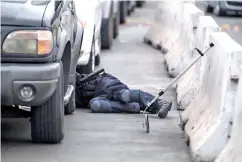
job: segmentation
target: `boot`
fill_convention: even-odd
[[[156,109],[157,112],[159,117],[163,119],[167,117],[168,113],[171,109],[172,105],[172,102],[169,102],[165,100],[157,100]]]

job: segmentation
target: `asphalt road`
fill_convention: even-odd
[[[205,12],[205,14],[206,15],[212,16],[220,27],[221,27],[221,30],[228,33],[233,39],[241,45],[242,45],[242,16],[229,15],[227,16],[219,17],[213,14],[207,13],[205,11],[205,6],[203,2],[199,1],[197,1],[196,4],[199,8]]]
[[[2,120],[2,138],[1,153],[3,162],[77,162],[146,162],[189,162],[188,150],[183,139],[182,131],[179,127],[180,119],[174,102],[173,108],[167,118],[162,120],[158,119],[156,115],[151,115],[150,120],[151,131],[148,135],[142,127],[143,116],[139,114],[92,114],[87,110],[79,109],[72,115],[65,117],[65,140],[60,144],[55,145],[33,144],[30,140],[30,124],[28,120],[24,119]],[[149,1],[143,9],[137,9],[129,19],[126,25],[121,26],[119,38],[115,41],[112,49],[108,51],[103,51],[101,55],[101,64],[99,68],[104,67],[106,71],[116,76],[126,83],[132,88],[137,88],[157,94],[159,90],[167,85],[170,80],[164,66],[164,56],[159,52],[147,45],[143,44],[142,40],[149,27],[147,26],[153,17],[154,9],[156,2]],[[165,96],[166,99],[173,100],[175,95],[174,91],[170,90]]]

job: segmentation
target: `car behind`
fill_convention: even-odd
[[[101,43],[101,33],[102,13],[101,6],[99,0],[90,0],[88,1],[74,0],[77,10],[77,15],[79,22],[83,24],[84,28],[84,31],[83,40],[80,53],[82,53],[81,54],[78,60],[77,72],[82,73],[88,74],[93,72],[95,68],[95,65],[99,65],[100,61]]]
[[[242,1],[206,1],[206,12],[210,13],[214,12],[217,16],[223,16],[229,14],[240,14],[241,16],[242,12]]]

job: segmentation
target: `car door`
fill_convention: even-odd
[[[67,34],[70,39],[70,40],[72,47],[74,42],[73,39],[73,23],[74,17],[72,9],[73,4],[72,3],[71,4],[72,0],[64,0],[63,13],[62,11],[60,22],[61,20],[61,23],[64,29],[67,33]]]
[[[70,24],[72,20],[71,11],[70,12],[69,8],[68,4],[69,6],[69,2],[68,0],[64,0],[63,11],[62,11],[60,20],[63,28],[64,28],[68,35],[69,38],[71,35],[72,27],[71,29]]]
[[[71,28],[71,37],[72,47],[74,46],[76,37],[77,27],[77,21],[76,8],[74,3],[73,0],[70,0],[70,2],[68,6],[71,13],[71,24],[70,22]]]

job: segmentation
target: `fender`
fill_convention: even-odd
[[[69,40],[70,42],[70,39],[67,34],[65,30],[59,28],[58,30],[57,37],[57,43],[58,51],[56,59],[57,57],[57,61],[60,61],[63,55],[65,48],[66,45]]]
[[[85,53],[89,53],[91,52],[92,42],[92,38],[94,34],[93,31],[94,33],[94,25],[95,25],[93,21],[94,20],[89,20],[87,24],[89,26],[84,29],[83,42],[81,47],[81,51]]]
[[[68,84],[73,85],[75,88],[76,78],[76,68],[78,59],[80,55],[80,51],[83,40],[83,27],[81,23],[77,23],[77,29],[75,42],[74,47],[72,51],[70,67],[70,71],[68,80]]]
[[[84,33],[82,45],[81,50],[81,54],[82,54],[79,58],[77,64],[78,65],[87,65],[90,57],[92,47],[93,39],[95,37],[93,37],[95,33],[94,33],[95,31],[95,27],[93,26],[91,27],[90,28],[85,30]]]
[[[83,28],[82,24],[78,22],[77,25],[77,29],[75,42],[74,46],[72,50],[70,69],[70,75],[74,75],[72,74],[76,75],[76,68],[78,59],[80,56],[80,52],[81,46],[83,42],[83,37],[84,31],[83,33]]]

